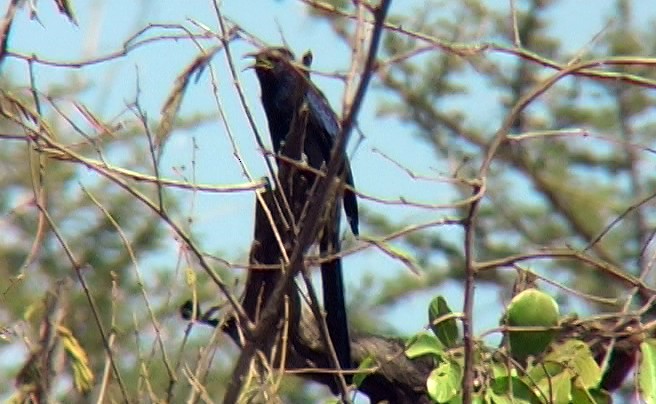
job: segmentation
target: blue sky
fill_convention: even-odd
[[[119,49],[128,37],[149,23],[166,23],[191,25],[190,21],[197,21],[218,32],[217,22],[210,1],[179,1],[139,2],[132,0],[97,1],[73,1],[80,27],[73,26],[56,12],[52,1],[43,0],[37,3],[41,24],[29,20],[26,11],[18,13],[9,49],[51,60],[74,61],[106,54]],[[82,99],[89,108],[109,120],[118,115],[135,96],[137,77],[141,88],[141,102],[150,117],[157,118],[176,76],[199,54],[190,42],[181,40],[148,45],[114,61],[72,71],[60,68],[36,66],[37,81],[42,87],[73,82],[83,85],[92,80],[102,84],[84,91]],[[430,148],[413,139],[411,130],[395,121],[376,117],[376,107],[383,94],[375,89],[369,93],[359,119],[365,138],[359,143],[352,141],[349,148],[357,187],[363,193],[394,200],[400,196],[413,200],[435,203],[449,203],[454,195],[438,183],[411,181],[407,175],[371,151],[377,148],[419,174],[433,176],[449,172],[443,162],[435,161]],[[280,26],[286,40],[297,53],[313,49],[315,69],[328,72],[345,70],[350,56],[346,47],[333,39],[332,31],[327,25],[307,16],[304,5],[296,1],[245,1],[227,0],[222,3],[223,14],[273,45],[281,43]],[[187,192],[171,192],[190,204],[193,198],[194,235],[206,251],[223,253],[226,258],[243,260],[251,241],[254,196],[250,193],[192,195]],[[216,121],[191,131],[177,132],[167,145],[162,166],[164,175],[176,178],[180,165],[189,166],[193,152],[193,139],[198,143],[196,179],[199,183],[226,184],[245,182],[244,177],[232,155],[232,150],[222,123]],[[610,0],[592,1],[562,1],[549,15],[556,36],[564,39],[566,49],[573,52],[585,46],[603,27],[614,2]],[[244,160],[254,179],[266,174],[261,156],[237,99],[223,55],[219,54],[213,60],[219,83],[219,94],[224,104],[227,121],[234,133]],[[371,250],[346,258],[345,263],[348,285],[355,286],[366,273],[392,277],[403,269],[400,264],[381,254]],[[387,313],[386,318],[404,333],[414,333],[426,324],[426,305],[434,294],[425,292],[410,299]],[[216,112],[207,73],[196,84],[192,84],[182,107],[181,115],[199,112]],[[472,105],[470,97],[462,100],[481,125],[489,125],[492,134],[499,123],[501,107],[491,107],[485,100],[494,100],[482,85],[473,90],[478,102]],[[382,205],[361,201],[365,208],[388,216],[399,222],[421,222],[434,218],[435,212]],[[268,137],[263,113],[259,104],[259,91],[252,71],[242,71],[239,77],[263,137]],[[318,78],[317,82],[337,109],[341,101],[342,85],[334,80]],[[4,67],[19,82],[27,83],[26,63],[9,59]],[[446,295],[456,311],[460,305],[461,290],[449,283],[439,291]],[[236,42],[232,48],[238,67],[243,69],[248,63],[238,57],[254,49],[243,42]],[[635,2],[636,19],[644,21],[655,16],[647,1]],[[496,294],[478,294],[477,307],[482,308],[498,302]],[[422,4],[422,1],[395,1],[394,12],[405,12],[409,4]],[[175,262],[175,245],[171,243],[171,257],[160,257],[161,262]],[[492,7],[508,8],[508,1],[488,1]],[[486,327],[494,326],[498,319],[490,318],[478,325]],[[114,156],[117,162],[126,156]]]

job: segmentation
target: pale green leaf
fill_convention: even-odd
[[[640,344],[641,358],[638,371],[638,384],[643,402],[656,403],[656,339],[649,339]]]
[[[461,382],[461,370],[459,365],[450,361],[444,361],[435,369],[431,372],[427,380],[426,384],[429,395],[432,399],[440,403],[444,403],[454,398],[459,393]]]
[[[558,362],[563,364],[571,370],[576,379],[576,384],[585,389],[590,389],[596,387],[601,380],[602,374],[600,367],[596,362],[588,346],[584,342],[577,340],[569,340],[564,343],[554,348],[553,352],[548,355],[546,359],[550,361]]]
[[[415,336],[408,342],[406,350],[406,356],[411,359],[425,355],[434,355],[440,357],[444,354],[444,348],[440,341],[434,336],[427,333],[420,333]]]
[[[358,387],[360,387],[365,378],[370,374],[370,369],[376,365],[375,360],[373,356],[367,356],[359,365],[357,370],[360,371],[355,374],[353,378],[353,384]]]
[[[528,385],[524,381],[517,377],[502,376],[494,379],[492,383],[492,389],[497,396],[501,396],[509,398],[512,402],[521,404],[522,403],[532,403],[538,401],[538,398]]]
[[[452,312],[443,296],[438,296],[432,300],[429,306],[429,320],[431,328],[440,341],[447,347],[452,347],[456,344],[459,337],[459,333],[455,317],[435,322],[440,318],[447,315],[452,314]]]

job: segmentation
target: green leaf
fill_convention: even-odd
[[[536,382],[546,377],[552,377],[564,371],[565,367],[563,364],[550,361],[547,361],[545,358],[545,361],[536,364],[528,369],[528,379]]]
[[[559,307],[552,297],[536,289],[528,289],[514,297],[508,307],[506,318],[506,322],[509,326],[518,327],[553,327],[558,325],[559,317]],[[511,354],[514,358],[523,361],[529,356],[538,355],[545,351],[552,341],[555,335],[555,330],[547,329],[517,330],[508,332]]]
[[[656,339],[648,339],[640,344],[641,358],[638,371],[638,385],[642,400],[646,402],[652,403],[656,402]]]
[[[538,397],[524,381],[517,377],[502,376],[494,379],[492,383],[492,390],[497,398],[502,397],[510,400],[515,403],[531,403],[539,401]]]
[[[482,404],[486,403],[486,401],[482,394],[473,393],[472,396],[472,404]]]
[[[447,404],[462,404],[462,395],[460,394],[458,394],[452,398],[448,401],[447,400]],[[472,403],[476,402],[475,401],[473,397],[472,398]]]
[[[575,386],[572,390],[572,402],[578,404],[596,404],[592,397],[588,394],[587,390],[582,389]]]
[[[444,348],[440,341],[433,335],[426,333],[420,333],[415,336],[407,343],[407,347],[405,352],[407,357],[411,359],[425,355],[433,355],[441,358],[444,353]]]
[[[460,390],[462,376],[460,366],[452,361],[444,361],[436,368],[431,372],[426,382],[427,390],[432,399],[440,403],[445,403],[457,396]]]
[[[502,377],[507,377],[515,374],[516,372],[514,370],[511,372],[506,364],[500,363],[495,363],[491,364],[492,376],[494,379]]]
[[[556,376],[551,379],[553,388],[553,396],[552,396],[554,404],[566,404],[571,402],[572,398],[571,391],[572,393],[572,383],[571,376],[566,371]]]
[[[543,402],[545,397],[548,399],[547,402],[555,404],[565,404],[570,403],[572,396],[572,375],[567,370],[551,377],[545,377],[537,383],[537,396],[540,397],[540,401]]]
[[[578,404],[598,404],[591,392],[585,389],[575,386],[572,390],[572,402]]]
[[[453,314],[446,301],[441,295],[432,300],[429,306],[429,322],[434,333],[443,344],[449,348],[455,345],[459,337],[459,332],[455,318],[449,318],[436,323],[436,320],[443,316]]]
[[[585,389],[590,389],[596,387],[601,380],[602,374],[600,367],[595,361],[593,356],[588,346],[584,342],[577,340],[569,340],[564,343],[556,347],[545,359],[545,361],[552,361],[561,363],[571,370],[576,379],[577,385]]]
[[[486,402],[484,398],[481,394],[477,393],[472,393],[472,404],[485,404]],[[462,398],[462,394],[457,394],[457,395],[448,401],[447,404],[461,404],[463,403]]]
[[[513,404],[512,400],[508,397],[503,395],[499,395],[495,393],[491,390],[487,390],[485,395],[486,401],[491,403],[498,404]]]
[[[588,392],[591,396],[596,404],[610,404],[612,403],[612,399],[610,395],[611,394],[602,389],[597,388],[597,389],[588,390]]]
[[[370,374],[369,369],[376,365],[375,360],[373,356],[367,356],[358,366],[357,370],[362,370],[362,372],[358,372],[354,375],[353,379],[353,383],[356,387],[360,387],[365,378]]]

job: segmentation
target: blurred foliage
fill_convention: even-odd
[[[186,371],[194,368],[213,333],[197,329],[186,335],[177,311],[178,298],[197,288],[199,301],[216,301],[216,290],[201,287],[211,282],[199,271],[194,285],[185,285],[181,273],[194,263],[177,244],[162,219],[114,183],[70,162],[44,158],[26,142],[0,137],[0,282],[0,317],[3,339],[0,356],[13,358],[0,367],[0,380],[14,381],[24,364],[12,359],[35,349],[44,317],[44,297],[60,282],[72,280],[59,297],[66,308],[61,323],[86,355],[98,387],[107,368],[106,354],[88,299],[61,244],[36,207],[36,193],[44,189],[43,204],[79,264],[106,333],[115,335],[114,355],[129,392],[140,400],[184,400],[191,390]],[[554,247],[585,249],[591,255],[637,277],[652,262],[654,201],[636,205],[655,189],[652,165],[656,121],[654,92],[619,81],[578,77],[562,80],[523,111],[513,123],[512,134],[523,138],[502,145],[486,182],[487,192],[477,221],[476,260],[483,261]],[[502,44],[510,48],[515,41],[509,9],[491,7],[484,1],[432,0],[398,8],[389,23],[449,46],[427,48],[425,43],[401,32],[387,31],[375,84],[385,93],[378,101],[380,116],[406,125],[453,179],[473,178],[501,121],[518,100],[556,71],[518,56],[485,51],[457,54],[450,45]],[[381,312],[416,294],[463,282],[465,264],[461,229],[454,226],[414,231],[396,241],[394,248],[412,256],[424,271],[421,278],[406,272],[393,279],[363,278],[361,287],[352,297],[351,318],[356,328],[373,332],[395,333],[394,325],[379,322]],[[554,32],[550,15],[567,0],[517,2],[517,30],[522,50],[561,63],[621,56],[644,57],[655,54],[656,38],[651,25],[639,26],[632,19],[631,0],[618,0],[604,30],[583,49],[569,50],[562,41],[566,34]],[[103,84],[71,81],[40,89],[41,118],[53,128],[59,142],[90,158],[105,157],[125,168],[153,175],[151,156],[142,125],[131,115],[102,119],[115,130],[109,135],[91,129],[87,138],[65,121],[54,106],[79,100],[88,89],[102,91]],[[553,259],[529,264],[534,272],[587,294],[620,298],[627,296],[629,288],[575,260]],[[229,378],[235,346],[223,336],[208,349],[217,351],[203,384],[209,397],[220,397]],[[497,287],[507,299],[516,275],[511,270],[482,271],[478,288]],[[620,305],[600,305],[558,290],[560,307],[592,312],[618,312]],[[331,24],[339,41],[352,44],[354,21],[314,9],[312,15]],[[405,228],[385,215],[373,211],[366,214],[367,234],[384,236]],[[300,387],[299,379],[285,378],[281,390],[289,402],[316,401],[321,394]],[[73,373],[68,367],[54,393],[65,402],[87,402],[88,397],[74,392]],[[28,87],[17,87],[3,75],[0,88],[20,97],[33,111],[38,109]],[[175,197],[165,193],[166,213],[178,223],[191,223]],[[655,80],[656,69],[638,65],[604,68]],[[454,180],[445,192],[454,201],[471,197],[471,187]],[[211,117],[194,115],[179,118],[174,127],[183,131],[201,124]],[[496,120],[476,116],[468,106],[487,102]],[[180,249],[178,263],[157,261],[157,255],[176,247]],[[1,134],[23,135],[20,128],[0,116]],[[157,201],[157,186],[131,183],[153,201]],[[436,211],[440,217],[465,217],[468,207]],[[352,1],[329,2],[346,13],[354,12]],[[120,397],[117,382],[110,377],[108,397]],[[601,240],[596,239],[618,215],[624,215]],[[14,394],[14,387],[0,382],[0,395]],[[234,280],[234,273],[220,265],[221,275]],[[175,378],[169,374],[163,358],[175,372]],[[136,257],[130,257],[124,238]],[[144,294],[156,321],[151,318]],[[653,274],[645,279],[653,285]]]

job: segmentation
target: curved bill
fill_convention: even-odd
[[[249,58],[255,58],[253,64],[249,65],[242,69],[242,71],[253,69],[272,69],[273,67],[271,61],[264,57],[262,57],[262,52],[261,51],[257,52],[253,52],[247,53],[242,56],[242,59]]]

